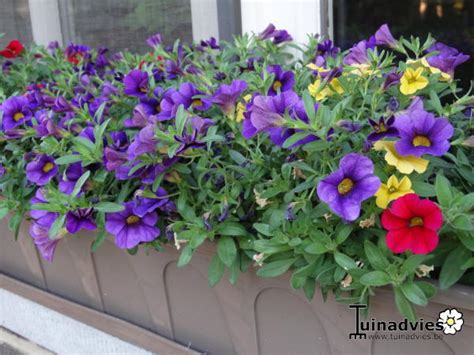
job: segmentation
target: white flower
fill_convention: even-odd
[[[415,270],[415,274],[419,277],[428,277],[430,276],[430,272],[434,270],[434,266],[433,265],[429,266],[424,264],[422,264],[418,266],[419,267]]]
[[[442,323],[443,327],[443,331],[445,334],[449,334],[453,335],[457,332],[461,330],[463,323],[463,314],[460,312],[453,308],[454,309],[447,309],[444,311],[439,313],[438,323]]]
[[[253,259],[255,262],[257,266],[263,266],[263,263],[264,253],[258,253],[260,254],[255,254],[253,255]]]

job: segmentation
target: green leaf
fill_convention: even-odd
[[[90,172],[89,170],[84,173],[81,176],[76,182],[76,183],[72,192],[71,195],[72,196],[74,197],[78,195],[82,187],[89,177],[90,176]]]
[[[448,179],[442,175],[437,173],[436,177],[435,186],[438,202],[443,206],[449,206],[449,204],[453,197],[452,194],[451,189],[451,185]]]
[[[416,285],[416,284],[412,282],[408,282],[401,285],[400,288],[403,293],[408,300],[417,305],[424,306],[428,304],[428,300],[421,288]]]
[[[292,258],[290,259],[280,260],[276,261],[266,264],[261,268],[257,271],[257,275],[261,277],[275,277],[280,275],[286,272],[296,260],[296,258]]]
[[[383,254],[380,250],[375,244],[368,240],[366,240],[364,244],[364,247],[365,253],[368,259],[370,264],[376,269],[381,270],[385,270],[389,265],[390,264],[388,260]]]
[[[458,216],[453,220],[451,224],[457,229],[465,230],[466,231],[470,231],[474,229],[473,223],[471,221],[468,216],[463,214]]]
[[[457,248],[451,251],[446,258],[442,266],[441,271],[439,277],[439,287],[442,289],[446,289],[454,284],[461,278],[465,271],[462,267],[470,258],[472,256],[472,252],[467,249],[462,245]]]
[[[102,245],[106,239],[107,235],[107,233],[105,229],[102,229],[98,234],[91,246],[91,250],[92,252],[96,252]]]
[[[272,235],[270,231],[270,227],[268,224],[258,223],[254,223],[253,225],[254,229],[255,229],[261,234],[266,236],[270,236],[271,237]]]
[[[177,263],[177,267],[182,267],[188,264],[190,261],[192,257],[194,250],[188,245],[184,247],[181,253]]]
[[[244,226],[236,222],[225,222],[217,227],[216,232],[218,234],[228,236],[243,236],[247,235],[247,231]]]
[[[415,282],[415,283],[423,292],[428,299],[429,299],[435,295],[436,293],[436,287],[431,284],[431,283],[423,281],[417,281],[419,282]]]
[[[400,269],[401,273],[406,276],[407,276],[413,273],[421,263],[428,259],[429,257],[425,255],[411,255],[405,260]]]
[[[310,244],[305,248],[305,252],[310,253],[308,254],[313,254],[317,255],[325,253],[329,250],[328,249],[322,242],[317,241]]]
[[[388,274],[386,272],[380,271],[374,271],[364,274],[360,279],[360,283],[367,286],[383,286],[388,284],[392,281]]]
[[[416,315],[412,305],[404,295],[402,291],[398,288],[395,288],[394,291],[395,299],[395,303],[400,313],[406,318],[411,321],[416,321]]]
[[[299,132],[295,133],[287,139],[285,141],[283,144],[283,148],[288,148],[299,141],[305,138],[309,135],[309,133],[303,132]]]
[[[354,227],[352,224],[342,224],[336,231],[337,236],[336,237],[336,243],[339,244],[343,243],[350,235]]]
[[[217,244],[217,251],[218,255],[221,260],[226,266],[230,267],[234,261],[237,255],[237,251],[235,243],[232,237],[223,237],[221,238],[220,238]]]
[[[316,284],[314,279],[308,278],[304,287],[304,291],[306,298],[310,301],[313,299],[315,291],[315,286]]]
[[[180,135],[183,133],[187,118],[187,114],[185,110],[183,105],[181,103],[178,108],[176,114],[175,122],[176,128],[178,135]]]
[[[54,239],[58,237],[59,232],[63,226],[65,221],[66,215],[62,215],[56,219],[52,225],[48,233],[48,235],[50,239]]]
[[[221,279],[224,274],[225,269],[225,265],[224,264],[217,255],[214,255],[211,260],[209,265],[208,274],[208,282],[210,287],[212,287],[216,285]]]
[[[334,258],[337,264],[342,267],[345,271],[352,269],[357,268],[357,266],[354,260],[348,256],[339,252],[335,252],[334,254]]]
[[[74,155],[65,155],[59,158],[55,159],[55,163],[58,165],[65,165],[77,162],[82,161],[82,157],[81,156],[77,154],[72,154]]]
[[[7,214],[8,216],[9,210],[9,209],[5,207],[1,208],[0,209],[0,220],[3,219]]]
[[[109,202],[101,202],[94,206],[95,211],[111,213],[116,212],[120,212],[124,210],[126,208],[122,205],[117,203]]]
[[[465,270],[472,268],[474,268],[474,257],[471,257],[466,263],[461,266],[462,269]]]
[[[436,191],[434,186],[428,183],[419,181],[413,181],[412,184],[412,188],[415,192],[418,195],[422,197],[432,197],[436,196]]]
[[[303,99],[305,111],[309,119],[309,123],[314,121],[316,116],[316,112],[313,99],[310,94],[308,90],[303,91]]]

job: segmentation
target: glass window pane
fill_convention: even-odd
[[[172,44],[176,38],[189,43],[192,39],[192,29],[190,0],[60,0],[60,9],[63,35],[66,42],[72,41],[94,47],[103,46],[107,47],[114,51],[129,49],[135,52],[142,52],[149,49],[145,42],[147,37],[158,32],[162,35],[165,44]]]
[[[0,38],[0,47],[4,47],[11,39],[19,39],[22,43],[27,44],[32,43],[32,34],[30,16],[28,4],[28,0],[0,0],[0,33],[4,33],[4,37]]]
[[[474,77],[474,67],[472,63],[474,56],[474,0],[398,0],[394,1],[380,0],[334,0],[334,34],[336,43],[346,49],[356,42],[373,34],[380,25],[387,23],[395,37],[415,35],[424,38],[431,32],[436,39],[465,53],[471,55],[471,59],[459,67],[456,72],[456,78],[462,79],[464,86],[468,85],[470,80]]]

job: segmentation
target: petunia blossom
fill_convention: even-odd
[[[355,221],[359,216],[362,202],[375,194],[381,185],[380,179],[374,175],[374,165],[370,159],[357,153],[350,153],[343,157],[339,164],[339,169],[321,180],[317,188],[317,194],[322,201],[329,205],[331,210],[346,221]]]
[[[150,242],[157,238],[160,234],[160,230],[156,225],[158,220],[158,216],[156,212],[149,212],[140,217],[133,212],[136,207],[134,202],[130,201],[123,204],[125,209],[121,212],[107,213],[105,227],[108,233],[112,234],[115,238],[115,244],[122,249],[130,249],[142,242]]]
[[[410,155],[418,157],[427,154],[438,156],[442,156],[449,150],[450,146],[449,140],[454,132],[454,128],[445,117],[435,117],[433,114],[423,110],[416,110],[408,114],[401,115],[396,118],[395,124],[400,136],[400,140],[396,142],[395,147],[398,153],[402,155]]]
[[[408,250],[416,254],[427,254],[433,251],[438,244],[439,238],[437,233],[442,226],[443,220],[441,209],[433,202],[427,199],[421,199],[415,194],[407,194],[394,201],[390,207],[383,212],[381,220],[383,226],[388,232],[386,238],[386,242],[389,249],[395,253],[402,253]]]

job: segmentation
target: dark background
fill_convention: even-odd
[[[345,49],[350,47],[354,43],[366,38],[375,33],[379,26],[385,23],[388,24],[394,37],[398,38],[401,34],[408,39],[410,35],[419,36],[424,40],[429,32],[439,41],[456,48],[460,51],[471,56],[470,60],[459,66],[456,72],[456,78],[461,80],[464,87],[468,87],[470,80],[474,80],[474,0],[334,0],[334,29],[335,43]]]

